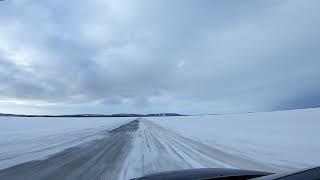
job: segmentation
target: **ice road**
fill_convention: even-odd
[[[147,119],[140,118],[132,121],[112,130],[103,130],[99,133],[104,137],[72,147],[50,156],[46,159],[29,161],[4,169],[0,170],[0,179],[29,180],[46,179],[50,180],[63,179],[128,179],[148,174],[153,173],[171,170],[195,168],[208,167],[224,167],[239,168],[268,171],[281,171],[252,159],[233,155],[214,148],[198,141],[187,138],[165,128]]]

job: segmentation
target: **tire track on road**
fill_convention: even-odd
[[[227,153],[198,141],[182,136],[155,123],[146,119],[141,119],[139,128],[133,144],[133,148],[128,156],[124,165],[126,172],[121,172],[119,177],[122,179],[128,179],[142,176],[150,174],[168,171],[195,168],[236,168],[265,171],[278,171],[267,165],[258,162],[248,157],[241,157],[228,153]]]
[[[0,171],[0,179],[7,180],[81,180],[91,179],[95,180],[106,179],[129,179],[155,173],[167,171],[195,168],[222,168],[220,167],[268,171],[275,171],[272,168],[246,157],[241,157],[227,153],[198,141],[182,136],[155,123],[147,119],[140,118],[109,131],[105,130],[101,131],[102,138],[67,149],[44,160],[32,161],[8,168]]]
[[[75,147],[67,149],[48,158],[49,159],[32,161],[8,168],[0,171],[0,179],[7,180],[58,180],[56,179],[62,180],[66,179],[71,180],[104,179],[116,179],[124,161],[129,152],[134,136],[135,131],[139,128],[139,120],[135,120],[110,131],[104,131],[107,135],[103,138]]]

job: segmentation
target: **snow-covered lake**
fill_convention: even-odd
[[[70,147],[81,147],[70,154],[74,159],[60,163],[67,164],[77,162],[79,157],[74,153],[82,152],[86,157],[103,161],[99,155],[104,154],[103,158],[113,157],[117,159],[113,163],[118,166],[112,170],[107,168],[111,165],[103,163],[107,169],[100,166],[101,173],[105,174],[105,170],[110,171],[110,176],[117,174],[119,180],[137,177],[152,173],[181,169],[207,167],[223,167],[262,170],[273,172],[281,172],[320,165],[320,143],[319,139],[320,133],[320,108],[309,109],[241,114],[224,115],[142,118],[128,126],[127,123],[137,118],[18,118],[0,117],[0,169],[6,168],[33,160],[44,159],[43,164],[50,164],[51,170],[60,170],[58,164],[51,166],[51,161],[46,161],[48,157],[55,156],[51,159],[60,159],[65,153],[56,154]],[[93,167],[95,161],[88,161],[88,166]],[[37,170],[25,168],[25,172],[32,172]],[[120,130],[108,131],[121,126]],[[80,163],[75,168],[83,168]],[[91,149],[91,147],[103,147],[98,149]],[[92,153],[96,151],[100,153],[98,154]],[[18,175],[24,176],[22,172]],[[58,175],[52,172],[53,176]]]
[[[184,136],[204,142],[214,147],[233,154],[237,154],[241,156],[246,156],[261,162],[269,164],[273,166],[279,166],[290,169],[297,168],[302,168],[320,165],[320,108],[269,112],[252,113],[246,114],[218,115],[204,116],[153,118],[152,120],[158,124],[174,131]]]
[[[100,138],[99,131],[112,129],[133,120],[129,118],[46,118],[38,117],[34,118],[14,117],[0,117],[0,169],[2,169],[18,164],[32,160],[45,158],[49,155],[59,152],[67,148],[71,147]]]

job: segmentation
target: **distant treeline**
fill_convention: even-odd
[[[30,115],[12,114],[6,114],[0,113],[0,116],[13,117],[154,117],[171,116],[187,116],[185,115],[174,113],[163,113],[145,114],[128,114],[124,113],[118,114],[105,115],[101,114],[83,114],[65,115]]]

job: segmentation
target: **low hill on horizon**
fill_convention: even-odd
[[[127,113],[109,114],[111,115],[99,114],[80,114],[62,115],[32,115],[18,114],[4,113],[0,113],[0,117],[2,116],[11,117],[152,117],[171,116],[188,116],[176,113],[163,113],[145,114],[141,114]]]

